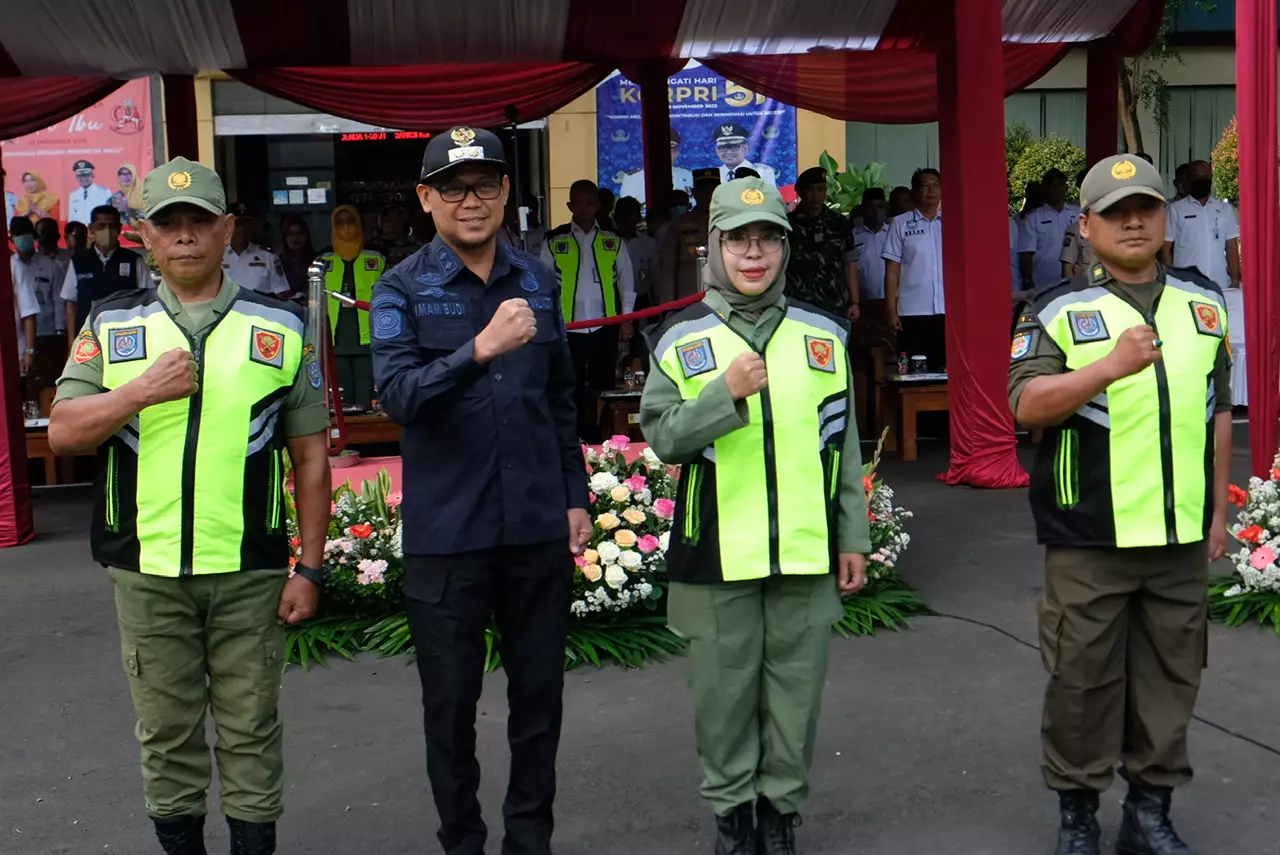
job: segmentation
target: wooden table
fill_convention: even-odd
[[[887,451],[897,451],[898,436],[901,436],[903,460],[910,461],[917,459],[917,415],[922,412],[949,411],[949,397],[944,375],[925,375],[918,379],[903,379],[891,374],[884,380],[882,400],[889,430],[885,445]]]
[[[26,459],[39,459],[43,461],[45,480],[46,485],[53,485],[74,480],[74,457],[56,455],[49,444],[47,427],[27,428],[26,435]]]
[[[384,414],[372,413],[360,415],[345,416],[345,441],[348,446],[388,443],[399,443],[402,429]]]
[[[634,441],[644,441],[639,422],[639,405],[643,389],[622,388],[617,390],[601,392],[599,396],[602,410],[600,423],[603,430],[610,435],[626,435]]]

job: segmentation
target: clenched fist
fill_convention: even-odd
[[[732,398],[736,401],[742,400],[764,389],[768,384],[765,362],[757,352],[747,352],[739,355],[732,361],[724,376]]]
[[[488,324],[475,339],[474,352],[475,361],[480,364],[486,364],[498,356],[517,349],[532,339],[536,333],[536,322],[534,314],[526,299],[514,298],[503,301]]]
[[[1119,337],[1115,346],[1107,358],[1110,362],[1116,379],[1121,379],[1138,373],[1162,358],[1160,348],[1156,345],[1157,337],[1151,326],[1143,325],[1126,329]]]
[[[135,382],[141,384],[144,399],[148,406],[188,398],[198,390],[198,366],[192,353],[179,347],[163,353]]]

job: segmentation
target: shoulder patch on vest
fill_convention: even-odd
[[[284,346],[283,336],[276,332],[258,327],[254,325],[251,329],[251,338],[250,359],[255,362],[272,367],[279,368],[283,366]]]
[[[94,334],[91,330],[86,329],[79,334],[73,354],[75,361],[79,364],[87,363],[101,354],[101,348]]]
[[[364,269],[367,271],[376,271],[379,267],[379,259],[372,257],[364,257]]]
[[[1077,344],[1108,340],[1110,336],[1101,312],[1096,310],[1088,310],[1084,311],[1068,311],[1067,314],[1073,338],[1073,342]]]
[[[1017,361],[1023,359],[1032,353],[1035,337],[1039,331],[1033,330],[1023,332],[1019,332],[1013,337],[1010,352],[1010,357],[1012,361]]]
[[[805,335],[805,341],[809,368],[835,374],[835,366],[833,361],[834,343],[831,339]]]
[[[1220,338],[1224,336],[1218,307],[1213,304],[1193,301],[1190,303],[1197,330],[1201,334]]]
[[[684,375],[686,379],[714,370],[716,366],[713,350],[709,339],[705,337],[679,346],[677,350]]]
[[[120,363],[146,359],[145,327],[138,326],[111,330],[108,361],[112,363]]]

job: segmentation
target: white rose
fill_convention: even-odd
[[[630,569],[638,568],[642,562],[642,556],[637,552],[631,550],[627,550],[622,552],[618,559],[618,563],[624,567]]]
[[[659,536],[660,550],[662,553],[666,553],[669,549],[670,531],[665,531]]]
[[[662,462],[651,447],[646,447],[642,453],[642,457],[645,463],[650,466],[659,466],[663,465]]]
[[[608,564],[605,569],[605,582],[612,588],[616,590],[620,588],[626,581],[626,574],[624,569],[617,564]]]
[[[591,491],[599,495],[608,494],[620,483],[614,474],[607,472],[597,472],[590,477],[589,484]]]
[[[604,541],[599,544],[597,549],[600,561],[606,565],[611,564],[617,561],[622,551],[618,545],[611,541]]]

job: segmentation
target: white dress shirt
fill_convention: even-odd
[[[659,271],[659,256],[656,242],[646,234],[637,234],[634,238],[625,239],[626,248],[634,274],[634,289],[637,296],[653,296]]]
[[[627,174],[623,180],[617,198],[633,197],[643,205],[646,201],[645,173],[642,169],[635,172]],[[682,190],[688,193],[692,193],[693,178],[691,170],[684,167],[672,166],[672,190]]]
[[[23,318],[40,315],[40,307],[36,296],[25,276],[20,276],[16,268],[22,264],[14,253],[11,257],[11,275],[14,286],[14,313],[17,336],[18,358],[22,359],[28,346],[23,327]]]
[[[578,321],[605,317],[603,293],[600,276],[596,266],[593,244],[599,227],[584,232],[574,223],[571,227],[571,236],[577,241],[580,261],[575,295],[574,316]],[[615,286],[620,293],[623,315],[633,311],[636,297],[634,274],[626,242],[619,237],[619,251],[616,262]],[[553,272],[557,270],[548,239],[540,253],[540,258]],[[599,327],[568,331],[586,333],[598,331]]]
[[[228,245],[224,251],[222,269],[236,284],[265,295],[282,295],[290,292],[291,288],[286,280],[281,262],[273,252],[251,242],[243,252],[238,254]]]
[[[883,259],[900,263],[898,310],[899,316],[916,316],[945,314],[942,244],[942,214],[940,209],[932,220],[925,217],[916,209],[894,218],[882,254]]]
[[[761,179],[770,185],[777,186],[777,174],[774,168],[765,164],[755,163],[744,160],[739,166],[732,169],[722,164],[720,167],[721,178],[722,184],[732,179],[730,172],[740,168],[747,168],[752,169],[759,173]]]
[[[28,262],[23,262],[17,253],[11,254],[11,274],[16,287],[29,287],[36,298],[39,310],[37,325],[37,336],[50,336],[66,329],[65,301],[61,297],[60,290],[62,281],[55,260],[37,250]]]
[[[105,187],[93,183],[87,189],[77,185],[69,194],[68,222],[80,222],[88,226],[91,222],[93,209],[100,206],[109,204],[113,193]]]
[[[1034,253],[1033,270],[1033,280],[1036,288],[1043,288],[1055,284],[1063,278],[1060,258],[1064,237],[1069,226],[1078,221],[1081,209],[1078,204],[1067,202],[1061,212],[1046,204],[1026,214],[1022,221],[1018,253]]]
[[[885,264],[883,253],[890,231],[890,225],[886,222],[877,233],[863,225],[856,226],[853,230],[854,247],[857,254],[857,265],[861,299],[883,299],[885,295]]]
[[[149,272],[140,257],[138,263],[122,263],[121,275],[134,277],[137,288],[142,289],[150,288],[152,281]],[[77,286],[78,278],[74,263],[70,263],[64,278],[60,295],[64,301],[70,301],[74,302],[77,298]],[[105,265],[115,250],[105,255],[95,244],[94,249],[101,262]]]
[[[1174,243],[1173,266],[1183,268],[1194,267],[1225,290],[1231,285],[1226,260],[1226,242],[1240,237],[1238,224],[1233,210],[1227,202],[1210,197],[1204,206],[1193,197],[1185,197],[1170,205],[1167,212],[1165,241]]]

